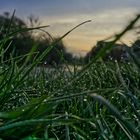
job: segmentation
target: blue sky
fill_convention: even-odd
[[[97,41],[105,38],[120,31],[133,17],[136,13],[140,13],[140,0],[4,0],[0,0],[0,15],[5,11],[12,12],[16,8],[16,15],[21,17],[25,19],[32,14],[33,15],[38,16],[43,25],[52,25],[48,30],[52,35],[56,36],[60,36],[73,27],[83,21],[91,19],[93,20],[92,22],[82,26],[76,30],[64,39],[65,44],[68,46],[68,50],[76,53],[83,54],[87,52]],[[127,35],[123,40],[126,44],[128,39],[132,40],[133,38],[131,35]]]

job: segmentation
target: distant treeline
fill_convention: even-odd
[[[13,37],[7,40],[7,36],[10,32],[11,33],[20,29],[24,29],[28,27],[26,23],[21,19],[15,16],[12,19],[10,13],[6,12],[2,15],[0,15],[0,40],[4,40],[0,42],[0,46],[4,46],[4,55],[3,61],[10,59],[11,55],[14,57],[19,56],[23,56],[29,53],[33,48],[34,46],[34,52],[32,56],[31,61],[38,55],[42,53],[46,49],[49,47],[52,42],[57,40],[60,38],[55,38],[51,37],[48,33],[44,34],[40,32],[36,37],[34,31],[20,32]],[[42,64],[46,64],[50,65],[57,64],[62,64],[65,62],[69,63],[69,64],[73,63],[78,64],[84,64],[88,63],[91,59],[95,57],[98,52],[104,47],[110,44],[112,42],[101,41],[97,42],[97,45],[93,47],[92,48],[87,54],[85,57],[81,58],[74,58],[72,54],[67,52],[66,47],[61,39],[58,43],[56,43],[52,50],[45,56],[41,63]],[[132,44],[131,48],[126,45],[122,44],[115,44],[112,46],[112,50],[110,52],[106,52],[106,54],[103,58],[104,61],[112,60],[113,61],[115,60],[124,62],[129,61],[129,52],[132,52],[139,57],[140,55],[140,40],[138,39]],[[33,18],[35,17],[30,17],[29,19],[31,27],[33,27],[38,23],[38,19]]]
[[[2,45],[6,48],[3,48],[6,50],[4,56],[4,60],[5,60],[9,59],[11,54],[12,54],[12,57],[21,56],[23,56],[27,54],[32,50],[34,50],[34,52],[32,58],[33,60],[35,56],[40,54],[45,51],[44,50],[48,48],[52,42],[57,40],[60,38],[56,38],[50,37],[47,33],[47,32],[43,34],[43,33],[40,32],[36,37],[34,31],[35,30],[32,31],[20,32],[17,34],[12,38],[5,42],[6,41],[2,41],[1,44]],[[14,32],[18,30],[27,28],[28,27],[26,23],[22,20],[19,18],[15,16],[11,19],[10,13],[7,13],[7,12],[0,16],[0,40],[5,39],[6,39],[8,34]],[[63,42],[61,39],[58,43],[56,43],[52,50],[46,55],[42,61],[42,64],[45,64],[44,63],[49,65],[56,64],[61,64],[64,60],[69,62],[70,63],[71,62],[73,58],[72,54],[71,54],[67,52]],[[32,25],[32,29],[33,27],[36,22],[38,22],[37,20],[31,17],[30,18],[30,24]]]
[[[140,40],[138,39],[130,46],[125,45],[127,44],[115,44],[113,45],[111,50],[106,52],[102,59],[102,60],[107,61],[115,61],[117,60],[119,62],[126,62],[131,61],[131,55],[134,55],[140,58]],[[112,43],[110,40],[110,42],[102,41],[98,41],[96,45],[97,46],[92,47],[92,48],[87,54],[84,59],[86,63],[87,63],[98,54],[100,50],[106,47]]]

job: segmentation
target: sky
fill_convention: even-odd
[[[74,31],[64,38],[64,42],[67,47],[67,50],[75,54],[79,55],[83,55],[87,53],[97,42],[97,41],[102,40],[115,34],[119,32],[134,18],[136,14],[140,13],[140,0],[4,0],[0,0],[0,14],[3,14],[3,12],[7,11],[12,13],[15,8],[16,10],[16,15],[21,18],[25,20],[31,15],[38,17],[42,25],[50,25],[50,27],[46,29],[52,36],[61,36],[75,26],[84,21],[88,20],[92,20],[92,22],[83,25]],[[131,43],[134,39],[135,35],[132,33],[125,36],[122,41],[127,44]]]

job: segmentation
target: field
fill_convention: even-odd
[[[117,42],[125,33],[133,29],[135,24],[139,20],[140,16],[139,14],[120,34],[116,35],[112,41],[112,44],[101,50],[88,64],[79,66],[75,65],[69,67],[69,64],[63,64],[63,67],[57,67],[52,70],[50,68],[46,73],[46,68],[42,67],[39,72],[34,72],[38,68],[38,64],[51,49],[56,42],[53,42],[50,46],[44,53],[40,55],[30,64],[29,62],[32,52],[28,54],[24,62],[22,61],[22,57],[16,58],[11,57],[7,62],[3,61],[4,53],[3,45],[6,44],[7,40],[18,32],[24,32],[33,29],[20,30],[8,35],[1,42],[0,81],[0,138],[3,140],[14,140],[18,139],[25,140],[97,140],[128,140],[126,139],[135,140],[140,140],[140,64],[139,58],[130,52],[131,61],[123,63],[115,61],[107,61],[109,62],[97,61],[97,60],[104,56],[106,50],[110,50],[113,44]],[[62,39],[81,24],[80,24],[60,38],[60,41]],[[20,60],[24,64],[19,65]]]

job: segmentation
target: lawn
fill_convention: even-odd
[[[113,44],[117,42],[123,35],[133,29],[140,16],[139,14],[122,32],[116,35],[112,41],[112,43],[105,48],[100,50],[99,52],[88,64],[79,66],[74,65],[69,67],[67,63],[63,64],[63,67],[56,67],[52,70],[46,71],[46,67],[42,67],[39,71],[35,71],[38,67],[39,63],[43,58],[53,47],[56,42],[52,43],[49,48],[45,50],[42,54],[36,57],[32,63],[28,63],[32,54],[32,52],[25,56],[15,57],[10,56],[10,59],[6,61],[3,60],[4,55],[4,51],[3,47],[12,35],[13,36],[18,32],[25,32],[33,29],[23,29],[13,33],[8,34],[1,42],[0,46],[1,50],[0,72],[0,138],[3,140],[14,140],[18,139],[25,140],[92,140],[128,140],[126,139],[135,140],[140,140],[140,70],[139,59],[133,53],[129,52],[131,60],[132,61],[123,63],[115,61],[102,62],[104,61],[97,61],[102,58],[107,50],[110,50]],[[81,24],[79,24],[59,39],[62,39]],[[23,63],[22,57],[26,58]],[[19,64],[21,60],[22,65]]]

